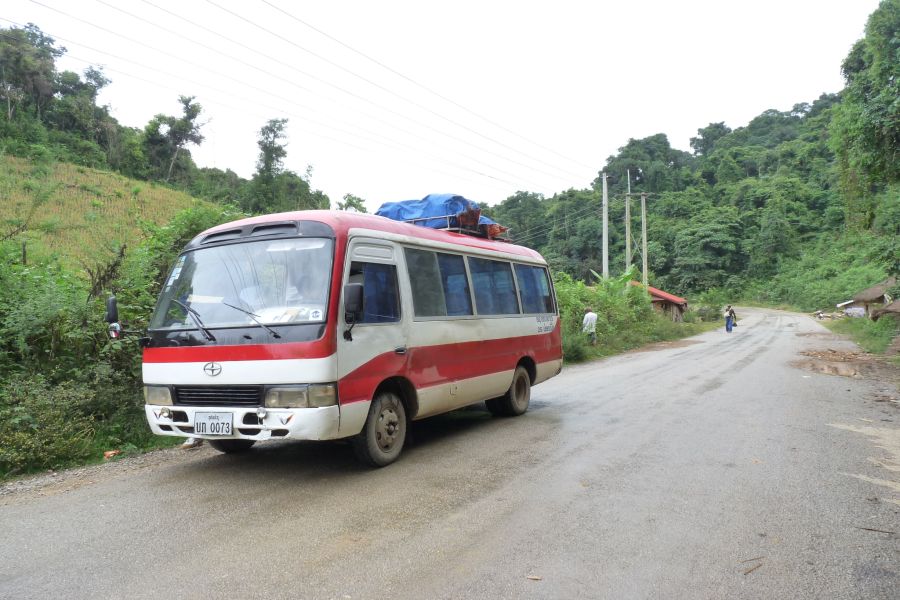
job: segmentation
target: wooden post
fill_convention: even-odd
[[[631,233],[631,224],[630,201],[630,194],[626,194],[625,199],[625,235],[626,239],[625,248],[625,266],[626,272],[631,266],[632,257],[631,254],[632,246]]]
[[[608,248],[609,244],[608,237],[608,202],[607,177],[604,171],[602,174],[602,258],[602,274],[604,278],[609,278]]]
[[[632,259],[631,254],[632,249],[631,226],[630,199],[631,192],[630,185],[630,168],[627,171],[627,192],[625,198],[625,235],[626,239],[625,248],[625,267],[626,271],[630,268]]]
[[[642,278],[642,282],[645,287],[648,286],[648,278],[647,233],[646,210],[646,203],[647,193],[641,193],[641,217],[642,221],[641,225],[642,229],[642,269],[643,273]]]

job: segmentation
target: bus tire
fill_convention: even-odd
[[[368,416],[362,431],[352,441],[353,449],[357,458],[366,465],[374,467],[383,467],[395,461],[401,453],[407,434],[407,423],[404,405],[398,395],[392,392],[382,392],[377,395],[371,404]]]
[[[518,416],[525,413],[529,407],[530,399],[531,380],[527,370],[524,366],[518,365],[514,373],[513,380],[508,391],[499,400],[500,407],[503,415],[508,416]]]
[[[227,439],[225,440],[209,440],[209,444],[215,449],[222,453],[231,454],[242,453],[248,451],[255,444],[255,440],[237,439]]]

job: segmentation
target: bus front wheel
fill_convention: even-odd
[[[255,444],[255,440],[237,439],[228,439],[224,440],[209,440],[210,445],[215,449],[223,453],[229,454],[246,452]]]
[[[531,382],[527,369],[520,365],[515,370],[512,382],[509,389],[504,396],[487,401],[486,404],[489,411],[493,414],[499,416],[518,416],[525,413],[529,407]]]
[[[382,467],[394,462],[399,456],[404,444],[407,432],[407,422],[403,403],[397,395],[391,392],[382,392],[376,396],[371,405],[368,416],[362,431],[353,440],[353,448],[358,459],[369,466]]]

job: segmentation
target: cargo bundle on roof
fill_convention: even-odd
[[[480,214],[481,210],[478,204],[459,195],[449,194],[430,194],[420,200],[410,200],[384,203],[374,214],[394,220],[431,228],[448,230],[493,239],[503,234],[509,229]]]

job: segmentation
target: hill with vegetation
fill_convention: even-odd
[[[828,308],[900,270],[900,1],[884,0],[868,21],[865,38],[856,43],[842,65],[846,89],[782,110],[767,110],[734,131],[721,122],[702,127],[691,141],[692,153],[672,148],[664,133],[629,141],[604,164],[610,196],[610,263],[613,274],[625,269],[624,193],[648,193],[648,256],[652,285],[683,295],[716,289],[734,299],[741,297],[767,302],[787,302],[805,309]],[[549,197],[522,191],[493,208],[492,216],[512,229],[513,239],[540,249],[556,269],[584,279],[600,262],[601,217],[600,176],[589,189],[568,190]],[[639,221],[635,220],[632,232],[639,231]],[[634,197],[631,215],[638,212]]]
[[[142,223],[165,225],[179,212],[204,202],[193,198],[185,192],[171,189],[153,182],[135,180],[113,172],[37,158],[30,160],[8,156],[0,156],[0,196],[4,199],[0,206],[0,222],[7,225],[6,237],[14,239],[26,248],[26,262],[43,263],[56,256],[69,267],[91,266],[109,260],[125,246],[137,246],[143,234]]]

